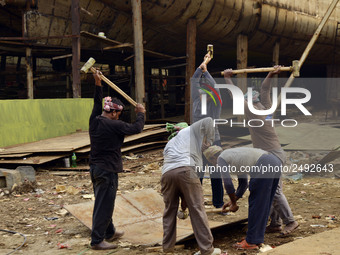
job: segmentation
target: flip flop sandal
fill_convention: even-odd
[[[255,250],[259,249],[258,245],[254,244],[248,244],[246,240],[242,240],[242,241],[237,243],[233,245],[234,248],[244,250]]]
[[[293,228],[289,230],[283,230],[280,234],[281,237],[285,237],[289,235],[295,231],[299,226],[299,224]]]

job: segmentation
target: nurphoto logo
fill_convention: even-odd
[[[262,127],[265,122],[271,122],[273,127],[274,127],[275,122],[280,122],[282,126],[287,127],[294,127],[298,124],[296,120],[292,119],[286,119],[282,120],[278,119],[273,119],[272,117],[278,106],[278,88],[273,86],[272,91],[272,96],[273,100],[272,105],[269,109],[264,109],[260,110],[255,108],[251,97],[247,97],[247,104],[249,111],[255,115],[262,116],[267,116],[265,120],[257,119],[244,120],[241,122],[233,122],[233,120],[219,119],[214,119],[214,126],[217,125],[226,124],[230,123],[231,127],[234,125],[239,125],[246,126],[247,123],[249,127]],[[303,104],[307,103],[311,99],[311,95],[310,91],[304,88],[293,87],[281,88],[281,116],[286,116],[287,112],[287,105],[294,105],[306,116],[312,115],[306,108]],[[244,95],[241,89],[235,85],[225,84],[216,84],[214,87],[218,89],[225,89],[229,90],[229,92],[233,99],[233,115],[245,115],[245,110]],[[213,99],[216,106],[216,101],[211,93],[205,89],[201,88],[206,94],[202,94],[201,103],[201,115],[207,115],[207,94]],[[303,97],[297,98],[289,98],[288,95],[293,93],[303,95]],[[253,88],[248,88],[247,94],[252,95],[253,91]],[[218,97],[222,106],[222,103],[218,95]],[[216,90],[212,90],[213,92]],[[219,94],[215,92],[215,94]]]

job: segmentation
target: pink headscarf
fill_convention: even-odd
[[[104,109],[105,111],[110,112],[112,110],[122,111],[123,110],[123,106],[121,105],[116,104],[112,102],[112,98],[108,96],[104,98]]]

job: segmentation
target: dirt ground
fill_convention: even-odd
[[[46,169],[38,169],[36,177],[37,182],[34,188],[28,185],[20,190],[7,195],[3,194],[0,198],[1,205],[0,210],[1,219],[0,228],[17,232],[24,234],[27,239],[26,243],[16,254],[30,254],[112,254],[104,251],[93,251],[88,249],[88,244],[90,240],[90,230],[70,214],[64,215],[63,205],[81,203],[91,199],[92,189],[89,172],[53,172]],[[299,229],[288,237],[283,238],[275,234],[265,234],[265,244],[276,246],[339,226],[340,198],[340,179],[334,178],[334,172],[325,176],[305,176],[300,180],[284,179],[284,192],[289,202],[294,214],[300,225]],[[130,191],[147,188],[152,188],[160,192],[160,171],[162,151],[158,150],[148,153],[137,159],[124,159],[124,168],[133,171],[120,174],[119,193],[126,190]],[[221,232],[214,233],[215,239],[215,246],[231,254],[244,254],[242,251],[237,251],[230,246],[246,235],[246,225],[239,225]],[[20,246],[24,238],[18,234],[0,232],[0,254],[5,254]],[[122,243],[115,253],[120,254],[149,254],[143,247],[135,247]],[[191,254],[198,249],[194,241],[186,242],[186,248],[178,250],[178,254]],[[207,206],[211,205],[211,193],[210,182],[208,178],[204,182],[204,192]],[[76,190],[67,192],[57,192],[56,185],[72,186]],[[240,202],[239,214],[247,212],[247,200],[245,196]],[[216,215],[208,216],[220,221],[230,216]],[[339,163],[335,165],[337,173],[340,173]],[[68,248],[60,249],[61,244],[67,244]],[[246,254],[256,254],[253,252],[247,252]]]
[[[163,252],[151,252],[140,246],[135,246],[122,242],[118,242],[119,248],[112,251],[94,251],[88,248],[90,237],[90,230],[63,209],[63,205],[80,203],[85,202],[92,198],[93,191],[89,173],[76,171],[49,171],[49,165],[36,169],[36,184],[18,187],[14,192],[10,193],[4,190],[0,190],[0,254],[8,254],[24,242],[24,237],[18,233],[24,234],[27,239],[24,245],[14,254],[136,254],[157,254]],[[297,175],[283,177],[284,183],[283,189],[291,207],[294,215],[300,226],[297,231],[286,237],[282,237],[277,234],[265,234],[265,244],[275,247],[280,245],[340,226],[340,165],[340,159],[332,162],[335,171],[321,174],[305,174],[301,177]],[[130,171],[119,175],[119,192],[129,191],[152,188],[160,193],[160,183],[162,160],[162,150],[157,150],[146,153],[130,155],[129,159],[124,159],[124,169]],[[246,223],[218,232],[214,232],[215,246],[230,254],[257,254],[253,251],[237,251],[231,246],[246,235]],[[323,157],[325,153],[296,151],[286,153],[290,162],[301,164],[307,162],[315,162]],[[178,254],[193,254],[197,249],[197,243],[193,240],[185,243],[185,247],[175,251]],[[203,185],[207,207],[211,206],[211,194],[210,179],[205,179]],[[247,195],[239,201],[240,209],[237,213],[247,215]],[[224,216],[215,214],[208,217],[224,222],[230,215]],[[58,190],[56,185],[63,185],[67,187],[73,187],[66,191]],[[3,230],[18,232],[17,234],[5,232]],[[78,163],[85,165],[86,161]],[[226,194],[225,201],[229,201]]]

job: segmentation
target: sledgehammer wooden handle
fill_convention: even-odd
[[[103,75],[100,75],[100,76],[105,83],[106,83],[121,95],[130,103],[135,107],[136,107],[137,103],[129,96],[122,90],[116,85]],[[91,67],[91,71],[94,73],[96,73],[96,69],[93,67]]]
[[[232,70],[232,74],[253,73],[266,72],[276,71],[275,70],[277,69],[273,67],[266,67],[264,68],[254,68],[246,69]],[[298,60],[294,60],[293,62],[292,60],[292,66],[286,67],[282,66],[280,67],[280,71],[288,71],[293,73],[291,74],[295,77],[299,77],[300,75],[300,69],[299,62]],[[222,70],[221,75],[224,76],[224,71],[223,72]]]
[[[246,69],[232,70],[232,74],[252,73],[267,72],[275,71],[276,69],[272,67],[269,67],[265,68],[258,68]],[[293,71],[293,68],[291,67],[281,67],[280,70],[283,71]],[[222,71],[221,73],[222,77],[224,75],[224,71]]]

